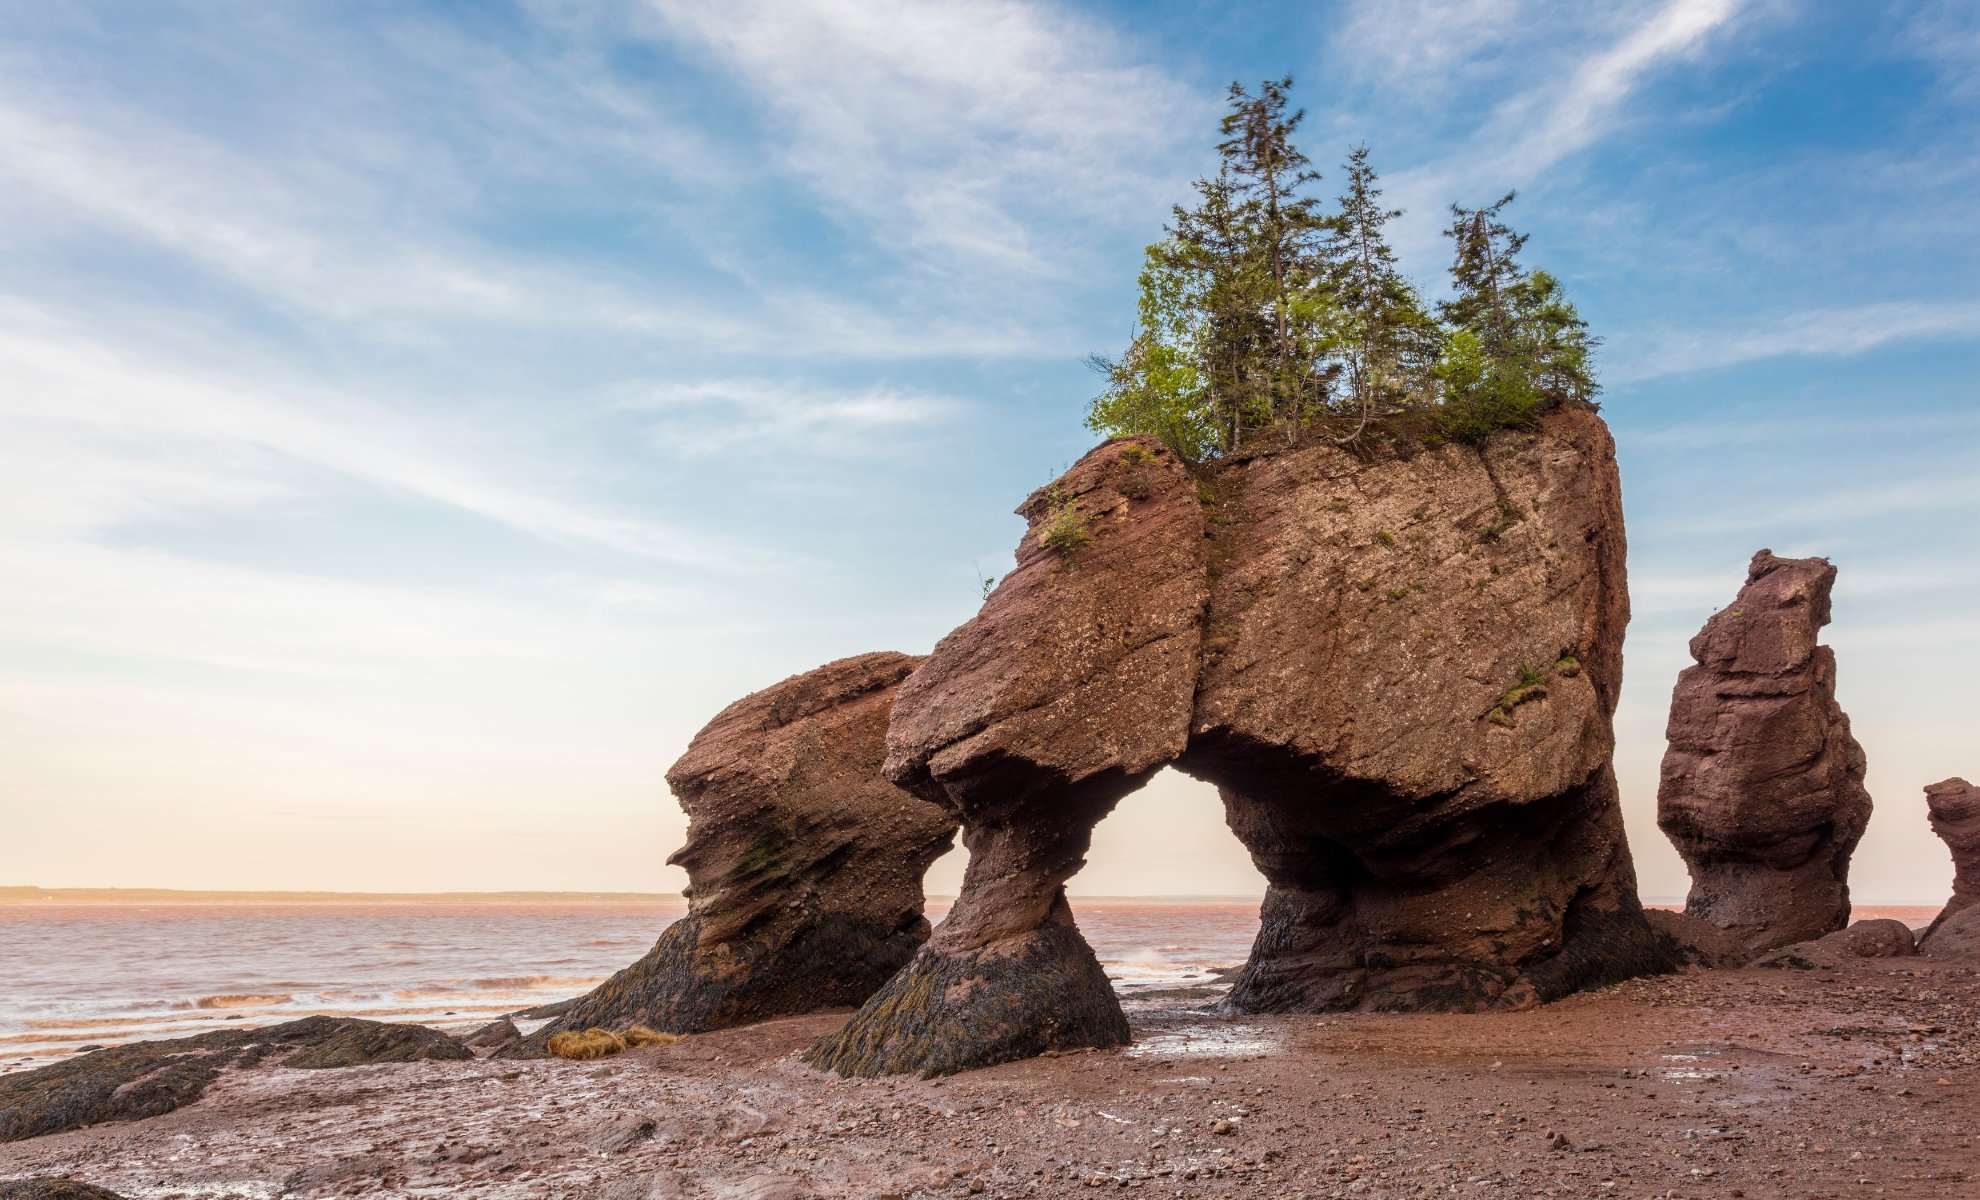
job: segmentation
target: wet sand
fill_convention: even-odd
[[[716,1033],[598,1063],[435,1063],[317,1072],[265,1068],[224,1077],[199,1104],[163,1117],[0,1146],[0,1176],[64,1171],[136,1198],[371,1195],[577,1198],[1091,1196],[1109,1189],[1188,1197],[1974,1197],[1980,1193],[1980,970],[1917,959],[1867,960],[1837,971],[1747,970],[1639,980],[1524,1013],[1470,1015],[1341,1015],[1228,1019],[1215,1014],[1213,990],[1146,995],[1130,1002],[1134,1047],[1016,1063],[942,1080],[847,1081],[804,1068],[795,1054],[844,1015],[825,1014]]]

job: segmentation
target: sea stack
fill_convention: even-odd
[[[1836,665],[1832,649],[1817,644],[1818,631],[1830,621],[1835,567],[1823,558],[1784,559],[1762,549],[1751,561],[1746,583],[1732,604],[1714,615],[1689,645],[1695,664],[1681,672],[1673,696],[1658,797],[1658,822],[1682,855],[1693,879],[1685,911],[1734,933],[1755,953],[1815,939],[1849,925],[1848,862],[1871,814],[1871,799],[1863,785],[1866,759],[1835,696]]]
[[[1927,932],[1931,933],[1954,914],[1980,901],[1980,789],[1956,776],[1924,788],[1932,829],[1947,844],[1953,860],[1955,875],[1952,895]]]
[[[1081,865],[1094,823],[1165,764],[1218,785],[1231,824],[1269,883],[1261,933],[1227,1003],[1236,1011],[1461,1010],[1521,1006],[1674,965],[1639,906],[1610,763],[1628,602],[1614,445],[1596,413],[1574,408],[1473,444],[1359,455],[1325,443],[1238,456],[1191,471],[1153,439],[1119,439],[1095,450],[1019,509],[1030,520],[1013,574],[900,690],[889,735],[888,776],[959,817],[973,858],[955,909],[911,964],[806,1057],[844,1074],[945,1073],[1056,1049],[1117,1044],[1129,1036],[1117,1002],[1074,923],[1061,886]]]
[[[1194,481],[1172,451],[1154,439],[1134,437],[1101,445],[1018,508],[1029,524],[1010,572],[974,618],[943,639],[898,696],[888,737],[888,776],[961,820],[970,857],[958,901],[925,948],[839,1032],[820,1041],[809,1061],[851,1075],[942,1074],[1055,1050],[1122,1045],[1130,1033],[1110,983],[1074,923],[1062,886],[1084,863],[1092,828],[1126,795],[1179,755],[1187,743],[1207,586],[1204,526]]]
[[[666,1032],[693,1033],[819,1009],[860,1004],[911,958],[928,935],[922,882],[929,865],[953,843],[955,822],[940,809],[896,788],[880,773],[895,691],[921,660],[883,651],[840,660],[743,698],[722,711],[696,737],[666,777],[690,819],[687,843],[668,860],[689,872],[689,915],[667,928],[649,954],[605,982],[504,1056],[538,1055],[551,1032],[597,1026],[619,1031],[637,1023]]]

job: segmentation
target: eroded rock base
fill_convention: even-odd
[[[755,938],[707,944],[701,919],[693,914],[669,926],[647,954],[574,1003],[549,1025],[495,1055],[504,1058],[542,1057],[549,1037],[557,1031],[598,1027],[620,1031],[636,1024],[671,1033],[698,1033],[821,1008],[858,1006],[910,961],[928,936],[928,921],[918,915],[894,929],[836,914],[826,914],[787,938]]]
[[[933,1077],[1059,1051],[1119,1046],[1131,1040],[1127,1020],[1098,960],[1070,921],[1048,924],[1021,936],[969,954],[952,954],[928,947],[866,1004],[843,1029],[820,1039],[803,1057],[812,1066],[850,1076],[909,1074]]]

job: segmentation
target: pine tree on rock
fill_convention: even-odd
[[[1331,260],[1327,281],[1336,305],[1337,333],[1334,339],[1342,365],[1347,405],[1358,422],[1350,436],[1358,435],[1372,417],[1428,405],[1434,398],[1433,368],[1445,339],[1435,320],[1426,312],[1414,286],[1398,271],[1396,256],[1385,237],[1384,227],[1403,210],[1384,208],[1367,147],[1354,148],[1347,161],[1347,189],[1340,198],[1329,254]]]

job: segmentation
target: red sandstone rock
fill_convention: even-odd
[[[1936,959],[1968,963],[1980,963],[1980,905],[1974,905],[1956,911],[1935,923],[1919,943],[1919,954]]]
[[[1925,787],[1932,829],[1947,845],[1952,854],[1955,870],[1953,894],[1930,928],[1935,930],[1952,915],[1980,901],[1980,789],[1961,778],[1952,778]]]
[[[1850,856],[1868,821],[1872,801],[1863,786],[1866,759],[1834,697],[1835,663],[1832,651],[1815,640],[1828,620],[1835,568],[1822,558],[1784,559],[1763,550],[1752,559],[1746,584],[1733,604],[1712,617],[1690,645],[1696,664],[1682,672],[1674,691],[1659,793],[1659,823],[1683,855],[1694,880],[1685,911],[1736,933],[1756,952],[1820,937],[1847,925],[1850,909],[1847,875]]]
[[[1064,1047],[1112,1045],[1127,1038],[1117,1003],[1067,911],[1061,885],[1080,865],[1095,821],[1166,762],[1219,785],[1230,823],[1270,882],[1262,932],[1229,1002],[1245,1011],[1515,1007],[1675,964],[1672,944],[1653,935],[1638,903],[1609,763],[1627,601],[1614,447],[1598,416],[1580,410],[1549,415],[1536,432],[1370,460],[1327,445],[1284,450],[1221,465],[1212,477],[1193,480],[1160,444],[1136,438],[1103,445],[1021,509],[1031,521],[1014,570],[976,618],[947,638],[901,690],[888,740],[890,777],[959,814],[972,857],[958,904],[914,962],[806,1058],[846,1074],[943,1073]]]
[[[888,737],[887,773],[902,786],[950,810],[962,821],[970,858],[958,902],[923,951],[837,1034],[822,1039],[807,1060],[849,1074],[942,1073],[1066,1048],[1123,1044],[1128,1027],[1107,979],[1075,926],[1061,886],[1083,863],[1092,828],[1120,799],[1184,750],[1196,680],[1201,615],[1207,590],[1203,525],[1195,484],[1167,446],[1136,437],[1099,446],[1018,510],[1029,522],[1016,563],[976,617],[946,637],[900,691]]]
[[[1238,1010],[1461,1009],[1525,1004],[1669,965],[1642,916],[1610,766],[1627,602],[1623,525],[1613,443],[1601,418],[1586,410],[1550,414],[1535,433],[1500,433],[1481,448],[1454,446],[1370,462],[1323,444],[1233,463],[1219,475],[1214,582],[1190,746],[1180,768],[1220,786],[1230,823],[1270,883],[1259,940],[1230,997]]]
[[[689,916],[667,928],[654,948],[508,1053],[533,1056],[554,1031],[599,1026],[619,1030],[638,1023],[663,1031],[690,1033],[864,1001],[906,962],[927,937],[922,879],[932,861],[951,846],[955,824],[943,811],[889,784],[880,771],[895,692],[920,661],[898,653],[874,653],[840,660],[746,697],[723,710],[696,737],[667,778],[690,818],[688,842],[668,860],[689,871]]]
[[[1755,957],[1743,941],[1724,929],[1683,913],[1660,909],[1645,909],[1645,916],[1652,929],[1665,944],[1669,954],[1681,965],[1706,969],[1729,969],[1744,966]]]

